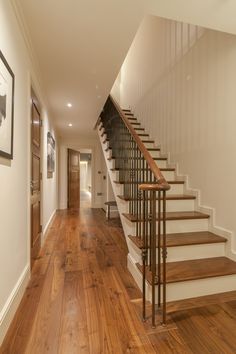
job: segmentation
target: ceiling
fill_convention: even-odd
[[[22,18],[39,65],[41,79],[49,107],[49,110],[59,135],[68,138],[80,135],[87,136],[93,134],[93,128],[106,99],[110,91],[141,21],[146,14],[152,14],[236,34],[236,22],[235,18],[236,8],[236,0],[113,0],[12,0]],[[67,107],[68,102],[72,104],[71,108]],[[72,122],[72,127],[67,126]]]

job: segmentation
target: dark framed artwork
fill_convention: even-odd
[[[13,159],[13,136],[14,114],[14,88],[15,78],[13,73],[7,61],[0,50],[0,155],[8,159]]]
[[[55,170],[55,141],[51,133],[49,131],[47,134],[47,176],[48,178],[52,178]]]

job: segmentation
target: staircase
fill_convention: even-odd
[[[168,302],[178,300],[225,292],[236,289],[236,262],[226,257],[226,245],[227,239],[209,231],[209,215],[198,211],[198,207],[195,196],[187,192],[185,186],[185,181],[177,176],[174,168],[168,164],[168,158],[161,154],[161,150],[149,136],[130,110],[122,110],[110,95],[105,105],[97,128],[105,157],[129,250],[128,265],[130,271],[143,293],[143,318],[146,319],[146,301],[150,300],[152,304],[152,327],[156,326],[156,319],[155,314],[158,307],[162,314],[162,323],[166,323],[166,310]]]

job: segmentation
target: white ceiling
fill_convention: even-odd
[[[230,0],[82,0],[12,0],[22,12],[25,25],[28,31],[39,66],[44,89],[48,101],[51,114],[60,135],[67,137],[74,137],[79,134],[86,135],[92,134],[92,130],[101,110],[114,82],[141,21],[146,14],[151,14],[174,19],[236,34],[236,0]],[[70,109],[65,105],[70,102],[74,105]],[[71,129],[67,126],[70,122],[74,125]]]

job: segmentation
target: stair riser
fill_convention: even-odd
[[[190,211],[194,211],[194,200],[167,200],[166,203],[166,208],[167,212],[173,212]],[[129,211],[129,202],[124,200],[122,200],[126,211],[121,211],[128,213]],[[158,206],[158,200],[157,202],[157,208]],[[162,203],[161,204],[162,206]]]
[[[161,171],[163,175],[167,181],[174,181],[175,179],[175,172],[173,171]],[[119,180],[119,176],[121,175],[122,177],[122,173],[118,171],[111,171],[114,172],[114,178],[115,180]],[[126,171],[126,172],[128,176],[129,171]]]
[[[167,190],[167,194],[183,194],[184,190],[184,185],[182,184],[173,184],[175,185],[171,185],[171,188],[168,192]],[[117,184],[115,185],[119,186],[119,195],[123,195],[123,191],[124,185],[122,184]],[[115,178],[114,180],[116,180]]]
[[[154,148],[154,146],[155,148],[154,143],[144,143],[145,147],[148,148]]]
[[[168,251],[167,258],[167,262],[172,262],[189,260],[209,258],[220,257],[225,255],[225,243],[211,243],[213,244],[190,245],[187,246],[169,247],[167,253]],[[129,239],[129,250],[133,258],[136,260],[138,259],[138,263],[142,264],[141,250],[131,241]]]
[[[160,151],[149,151],[149,152],[153,158],[158,157],[160,157]]]
[[[167,284],[167,302],[203,296],[231,291],[235,290],[236,279],[236,275],[227,275],[225,276],[215,277],[189,281]],[[132,256],[129,253],[128,258],[128,268],[135,280],[140,289],[142,290],[142,275],[136,266]],[[152,299],[151,294],[151,287],[147,281],[146,291],[147,301]],[[156,288],[156,303],[157,301],[157,286]]]
[[[208,229],[208,219],[188,219],[186,220],[167,220],[166,223],[166,233],[172,234],[173,233],[195,232],[200,231],[207,231]],[[127,226],[128,235],[136,235],[136,223],[130,221],[123,216],[122,215],[122,219],[125,219],[124,222]]]

